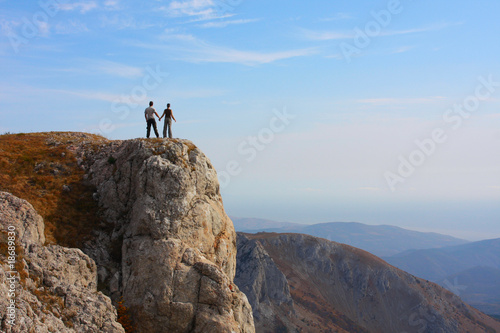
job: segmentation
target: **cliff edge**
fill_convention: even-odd
[[[78,155],[87,171],[87,181],[97,188],[95,195],[107,223],[114,227],[110,233],[101,232],[92,242],[87,244],[86,251],[98,263],[100,280],[107,286],[112,296],[122,296],[130,310],[138,332],[254,332],[251,308],[244,294],[240,292],[233,282],[236,264],[236,235],[231,221],[224,211],[216,172],[209,160],[194,144],[186,140],[153,139],[149,140],[136,139],[109,143],[95,151],[78,150]]]
[[[28,154],[35,141],[39,150],[47,150],[44,154],[6,158],[0,160],[2,168],[9,171],[16,161],[24,165],[20,170],[26,174],[24,178],[7,171],[0,179],[0,188],[37,202],[37,209],[45,212],[44,217],[51,227],[44,232],[57,243],[78,244],[98,278],[93,284],[116,303],[121,298],[135,332],[254,332],[252,311],[246,297],[233,282],[236,266],[236,235],[231,221],[224,211],[216,173],[208,158],[190,141],[173,139],[140,139],[113,141],[83,133],[58,132],[2,136],[4,143],[10,141],[25,148]],[[86,190],[78,191],[77,182],[61,186],[61,192],[50,193],[50,186],[68,175],[80,174]],[[66,212],[78,206],[81,211],[74,216],[82,221],[76,225]],[[51,195],[59,200],[61,207],[47,209]],[[0,146],[1,157],[6,156],[12,144]],[[60,233],[65,226],[72,227],[72,233]],[[21,182],[27,177],[27,182],[22,186],[15,186]],[[74,197],[72,205],[65,199]],[[60,275],[59,280],[65,280],[65,275]],[[89,196],[94,204],[86,202]]]

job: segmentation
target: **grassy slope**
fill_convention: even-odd
[[[92,199],[94,189],[83,184],[84,171],[78,166],[75,155],[70,149],[72,144],[80,143],[84,140],[90,145],[101,143],[106,139],[95,135],[84,135],[77,133],[33,133],[31,134],[9,134],[0,136],[0,191],[6,191],[30,202],[45,221],[45,235],[48,243],[71,247],[80,247],[99,223],[97,203]],[[70,186],[71,191],[63,190],[64,185]]]

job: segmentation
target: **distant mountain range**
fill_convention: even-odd
[[[264,333],[287,332],[337,332],[341,333],[396,332],[441,332],[446,333],[469,332],[479,333],[500,332],[500,323],[466,304],[460,298],[436,284],[413,276],[360,249],[307,235],[288,233],[284,234],[268,233],[248,234],[238,233],[237,244],[237,261],[235,283],[247,296],[253,310],[256,332]]]
[[[424,233],[387,225],[369,225],[352,222],[337,222],[308,225],[253,218],[232,218],[236,231],[251,233],[266,232],[306,234],[353,246],[364,250],[383,258],[390,264],[421,278],[437,283],[458,295],[466,302],[486,313],[494,315],[500,315],[500,239],[487,240],[476,242],[470,242],[449,236],[436,233]]]
[[[408,250],[437,248],[465,244],[469,241],[435,233],[420,232],[387,225],[369,225],[353,222],[337,222],[308,225],[285,222],[278,222],[269,220],[254,218],[240,218],[232,217],[236,231],[250,233],[265,232],[288,233],[301,233],[323,238],[333,241],[350,245],[364,250],[379,256],[391,256]]]
[[[468,303],[486,313],[500,315],[500,238],[468,243],[463,245],[440,248],[408,251],[389,257],[384,258],[387,262],[418,277],[436,282],[458,295]]]

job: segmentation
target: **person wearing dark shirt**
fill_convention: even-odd
[[[163,130],[163,138],[166,138],[167,130],[168,127],[168,137],[172,139],[172,118],[176,123],[176,120],[171,109],[170,108],[170,103],[168,103],[167,106],[162,115],[159,119],[159,122],[165,115],[165,118]]]

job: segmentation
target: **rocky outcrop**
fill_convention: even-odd
[[[233,282],[236,266],[236,236],[231,220],[227,217],[222,204],[216,172],[207,157],[188,140],[145,140],[137,139],[111,142],[93,151],[77,150],[81,164],[87,171],[87,181],[97,187],[95,195],[110,230],[99,234],[84,250],[98,263],[100,280],[114,298],[122,296],[132,316],[137,332],[253,332],[254,328],[251,308],[246,297]]]
[[[314,323],[309,322],[307,332],[316,332],[325,331],[333,323],[339,327],[339,331],[356,332],[450,332],[500,332],[500,323],[462,302],[460,298],[435,284],[415,277],[392,266],[377,257],[366,252],[349,246],[306,235],[294,234],[270,234],[263,233],[254,235],[245,234],[242,243],[253,241],[256,245],[252,251],[263,257],[269,256],[279,269],[286,277],[296,314],[310,319],[315,318]],[[261,274],[256,274],[253,281],[246,281],[245,285],[256,286],[262,285],[260,278]],[[239,266],[254,265],[259,262],[240,257]],[[251,270],[266,271],[269,264],[268,258],[258,267]],[[273,321],[256,323],[256,327],[275,325]],[[253,299],[255,291],[250,290],[249,299]],[[280,315],[278,308],[272,307],[274,313]],[[266,295],[272,305],[272,294]],[[268,315],[257,319],[273,318]],[[242,290],[249,291],[242,286]]]
[[[0,306],[1,320],[0,327],[3,332],[35,332],[57,332],[124,332],[122,326],[116,322],[116,311],[108,297],[97,291],[97,269],[94,261],[78,249],[67,248],[56,245],[43,246],[45,241],[43,220],[28,202],[5,192],[0,192],[0,221],[2,249],[0,255]]]
[[[252,307],[256,330],[258,332],[299,332],[298,328],[296,324],[297,320],[288,283],[285,276],[278,268],[271,257],[267,253],[263,247],[258,241],[250,239],[242,234],[238,234],[237,243],[237,266],[235,282],[247,296]]]

